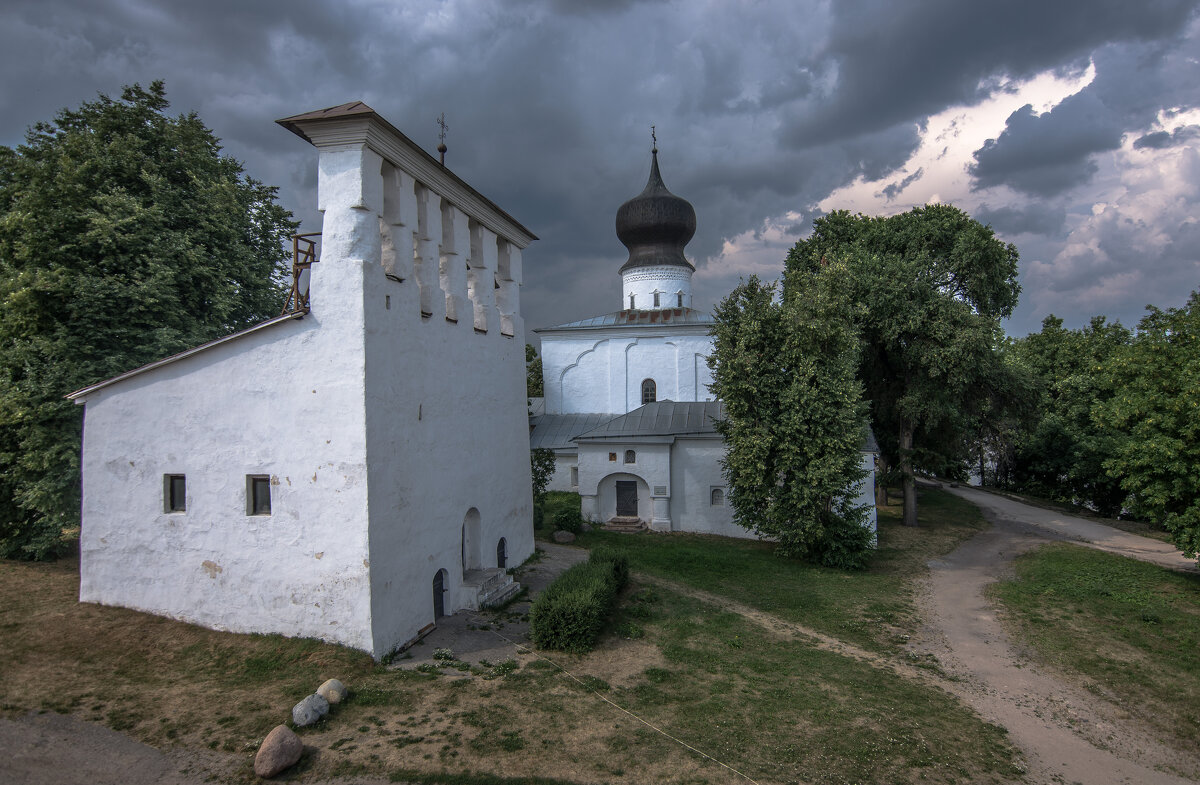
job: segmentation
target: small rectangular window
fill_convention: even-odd
[[[609,455],[609,461],[614,463],[617,459],[617,454],[614,452],[610,452]]]
[[[179,474],[165,474],[164,479],[164,512],[186,512],[186,486],[185,475]]]
[[[677,307],[682,308],[683,306],[683,294],[678,292],[677,297]]]
[[[247,515],[271,515],[270,477],[266,475],[247,475],[247,488],[246,492],[247,500]]]
[[[653,297],[654,307],[660,307],[660,293],[656,291],[653,293]]]
[[[570,472],[570,481],[572,487],[576,487],[579,485],[578,474],[578,467],[571,467]]]

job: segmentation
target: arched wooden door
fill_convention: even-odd
[[[446,616],[444,599],[445,589],[445,581],[447,574],[444,569],[439,569],[435,575],[433,581],[433,598],[435,621],[440,618]]]

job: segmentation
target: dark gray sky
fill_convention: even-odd
[[[362,99],[432,153],[437,141],[436,116],[445,111],[449,127],[447,165],[542,238],[526,251],[523,311],[531,328],[616,310],[621,305],[617,270],[626,256],[612,229],[616,208],[643,188],[649,167],[649,126],[657,126],[663,179],[696,207],[699,229],[687,252],[697,266],[696,305],[707,309],[749,273],[775,278],[788,247],[824,212],[840,208],[885,215],[932,201],[949,201],[987,222],[1021,249],[1022,302],[1006,329],[1015,336],[1037,329],[1051,311],[1077,327],[1095,313],[1135,324],[1145,305],[1179,306],[1200,281],[1200,0],[974,1],[951,0],[772,2],[639,1],[403,2],[8,0],[0,11],[0,143],[15,145],[30,124],[129,83],[164,79],[174,112],[196,111],[254,176],[280,187],[281,199],[312,232],[320,227],[315,205],[315,150],[272,122],[279,117]]]

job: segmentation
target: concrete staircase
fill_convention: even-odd
[[[604,529],[607,531],[630,533],[640,532],[646,530],[646,524],[635,516],[617,516],[612,518],[605,524]]]
[[[520,592],[521,586],[503,568],[488,568],[477,570],[469,570],[464,573],[463,586],[467,590],[468,604],[473,595],[476,604],[468,606],[474,611],[501,605]],[[474,592],[469,591],[474,588]]]

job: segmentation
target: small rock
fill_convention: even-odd
[[[316,694],[326,699],[329,704],[337,704],[344,700],[348,694],[348,690],[343,683],[336,679],[330,679],[326,681],[317,689]]]
[[[576,537],[573,533],[563,530],[558,530],[553,533],[552,537],[555,542],[561,544],[567,544],[575,541]]]
[[[589,523],[585,522],[580,524],[580,531],[584,533],[590,532],[594,529]]]
[[[314,724],[329,713],[329,703],[324,697],[315,694],[307,697],[298,703],[292,710],[293,721],[297,727],[304,727]]]
[[[299,737],[285,725],[278,725],[268,734],[255,757],[254,768],[256,775],[263,778],[271,778],[298,762],[302,754],[303,746]]]

